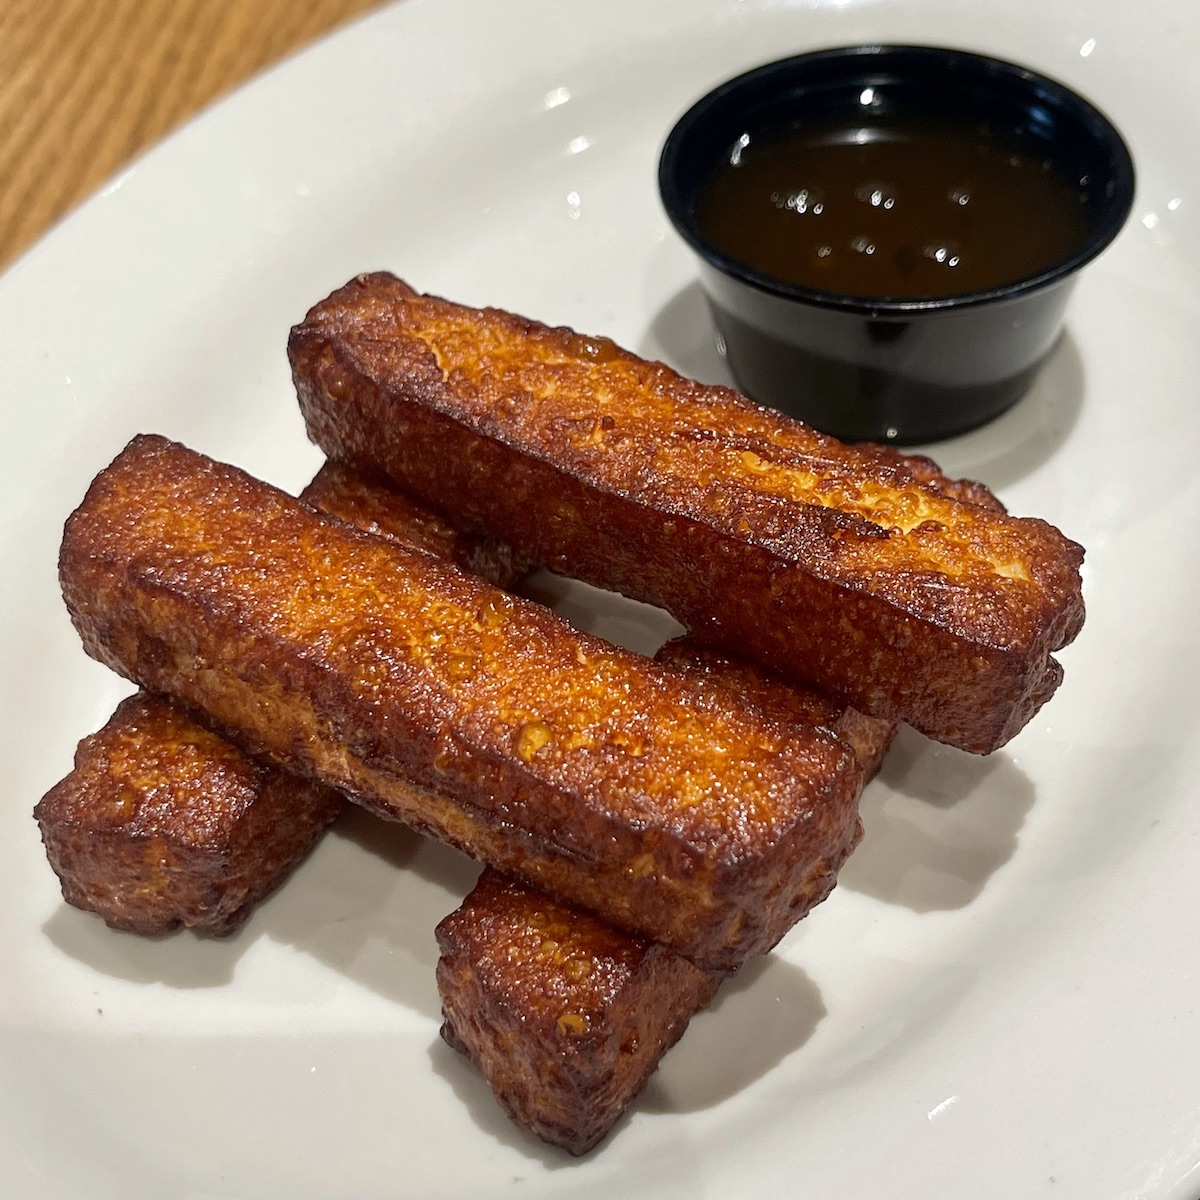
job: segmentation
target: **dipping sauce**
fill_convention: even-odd
[[[776,133],[740,137],[696,197],[697,229],[726,255],[769,276],[813,289],[862,298],[916,299],[959,295],[1014,283],[1065,261],[1088,241],[1087,182],[1063,176],[1035,137],[1020,138],[982,123],[964,124],[936,116],[881,114],[877,119],[867,112],[855,123],[806,125]]]

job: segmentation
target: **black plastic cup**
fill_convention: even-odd
[[[717,87],[684,113],[665,142],[658,167],[663,206],[677,231],[700,257],[700,276],[734,376],[746,394],[846,440],[925,442],[956,435],[992,420],[1024,395],[1061,332],[1066,304],[1079,271],[1116,237],[1132,208],[1135,180],[1131,154],[1113,124],[1089,102],[1063,85],[1016,64],[956,50],[919,46],[858,46],[816,51],[759,67]],[[776,278],[731,258],[707,239],[696,225],[696,197],[742,136],[770,135],[811,122],[820,127],[862,121],[861,94],[869,87],[890,112],[988,125],[1011,133],[1080,185],[1090,231],[1085,243],[1063,260],[1001,286],[959,295],[916,299],[868,298],[825,292]]]

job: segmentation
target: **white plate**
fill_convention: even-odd
[[[3,474],[4,755],[9,781],[0,844],[4,978],[0,1039],[0,1192],[15,1197],[331,1197],[610,1194],[836,1197],[1191,1197],[1200,1185],[1200,725],[1198,404],[1200,37],[1191,0],[1136,6],[1016,0],[809,1],[414,0],[362,22],[256,81],[134,165],[0,280],[7,471]],[[1016,512],[1043,514],[1086,545],[1089,617],[1056,700],[1003,752],[981,761],[906,736],[864,804],[868,835],[833,897],[703,1015],[602,1150],[577,1163],[512,1130],[469,1067],[438,1042],[432,927],[470,885],[473,869],[456,855],[361,818],[347,822],[232,942],[138,941],[62,905],[28,811],[127,687],[82,655],[57,595],[54,566],[61,522],[95,471],[136,431],[159,431],[295,488],[319,462],[304,438],[284,363],[285,331],[311,303],[361,269],[391,267],[422,288],[604,333],[705,376],[720,374],[688,255],[669,231],[653,190],[657,147],[675,115],[716,80],[783,53],[863,40],[933,40],[1017,58],[1083,89],[1120,123],[1137,157],[1140,193],[1127,230],[1078,287],[1065,340],[1032,396],[997,425],[938,449],[945,467],[990,481]]]

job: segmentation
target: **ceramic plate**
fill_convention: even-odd
[[[0,279],[6,466],[2,479],[3,759],[9,778],[0,844],[2,987],[0,1019],[0,1192],[19,1197],[323,1197],[554,1195],[869,1197],[1192,1197],[1200,1186],[1200,644],[1198,640],[1200,209],[1200,36],[1190,0],[1136,6],[977,0],[575,0],[411,0],[352,27],[255,81],[133,165]],[[863,804],[868,834],[833,895],[766,960],[748,967],[693,1027],[601,1150],[577,1162],[513,1130],[471,1068],[439,1042],[433,925],[469,890],[475,869],[456,855],[362,816],[348,818],[234,940],[136,939],[62,904],[29,811],[129,687],[83,656],[57,594],[54,566],[62,522],[95,472],[137,431],[158,431],[294,489],[320,462],[305,438],[284,362],[285,333],[310,304],[360,270],[389,267],[423,289],[601,333],[709,380],[724,377],[688,254],[669,230],[653,189],[657,149],[674,118],[713,83],[773,56],[865,40],[940,42],[1020,60],[1082,89],[1124,129],[1137,161],[1140,188],[1130,225],[1078,286],[1065,336],[1032,394],[995,426],[936,448],[946,470],[985,479],[1017,513],[1044,515],[1086,546],[1087,628],[1062,656],[1067,679],[1053,702],[1002,753],[978,760],[904,734]],[[663,636],[664,621],[579,589],[562,589],[559,603],[609,636],[635,644]]]

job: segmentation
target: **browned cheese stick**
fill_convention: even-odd
[[[238,928],[257,904],[286,878],[345,805],[339,792],[252,759],[164,699],[140,693],[123,701],[104,728],[80,742],[72,772],[47,793],[35,809],[50,864],[60,880],[66,902],[99,915],[112,927],[145,935],[159,935],[182,925],[208,935],[227,935]]]
[[[611,929],[593,917],[489,869],[462,906],[438,925],[438,982],[443,1002],[443,1038],[472,1059],[515,1124],[577,1155],[588,1151],[603,1137],[644,1086],[666,1052],[715,993],[724,973],[702,970],[664,947]],[[690,671],[705,687],[728,690],[798,728],[816,725],[837,733],[853,746],[867,779],[875,774],[894,732],[894,724],[868,717],[807,689],[795,688],[756,669],[676,641],[664,646],[659,657]]]
[[[595,918],[489,869],[461,908],[439,925],[439,984],[444,1006],[443,1037],[478,1064],[498,1099],[519,1126],[577,1155],[594,1146],[637,1095],[663,1055],[714,993],[724,973],[702,970],[664,947],[612,929]],[[343,804],[338,794],[252,760],[169,703],[143,693],[122,703],[104,730],[81,743],[76,769],[47,795],[36,811],[48,853],[69,902],[98,913],[112,926],[150,935],[184,924],[204,933],[228,934],[291,869]],[[513,557],[503,548],[465,540],[428,511],[382,482],[329,462],[301,496],[312,503],[376,533],[473,566],[501,583],[514,581]],[[812,693],[771,682],[755,669],[678,641],[663,647],[658,658],[690,671],[705,686],[731,688],[784,720],[824,726],[851,744],[868,778],[876,769],[894,728]]]
[[[426,507],[399,490],[386,477],[331,461],[325,463],[301,494],[299,499],[364,531],[441,558],[501,588],[510,589],[532,569],[530,564],[518,558],[509,546],[493,538],[463,534]]]
[[[64,595],[88,652],[145,686],[196,707],[246,749],[348,792],[378,812],[401,819],[625,928],[666,944],[709,969],[726,969],[769,947],[829,889],[858,835],[856,804],[862,773],[843,742],[815,731],[798,731],[666,668],[577,632],[543,607],[510,596],[429,556],[364,534],[240,472],[159,438],[137,438],[95,482],[67,526],[59,563]]]
[[[723,388],[702,386],[600,339],[546,326],[494,309],[472,309],[418,293],[392,275],[362,275],[313,308],[288,343],[294,378],[310,437],[330,456],[372,466],[470,532],[494,534],[542,565],[664,606],[700,639],[836,693],[866,713],[907,721],[933,738],[976,752],[992,751],[1017,733],[1057,688],[1062,671],[1050,654],[1076,636],[1084,617],[1079,574],[1083,550],[1043,521],[1008,517],[982,487],[947,480],[929,463],[877,447],[849,447]]]
[[[461,907],[438,927],[445,1040],[471,1057],[517,1125],[578,1155],[593,1146],[634,1099],[664,1054],[715,992],[724,972],[704,971],[664,947],[613,929],[590,915],[489,869]],[[206,934],[230,934],[299,861],[344,803],[339,794],[254,760],[165,700],[142,693],[123,702],[103,730],[81,742],[75,769],[44,798],[36,812],[50,859],[68,902],[99,914],[113,927],[151,936],[184,925]],[[772,682],[755,669],[675,641],[659,652],[663,658],[696,673],[705,686],[730,688],[788,721],[821,725],[851,743],[867,777],[876,769],[894,729],[817,695]],[[345,471],[328,470],[312,490],[346,512],[371,499],[375,487]],[[408,513],[380,489],[384,525],[393,535],[408,532]]]
[[[166,700],[142,693],[123,702],[103,729],[80,742],[74,769],[44,797],[35,810],[49,862],[59,877],[67,903],[100,915],[110,926],[144,935],[161,934],[182,925],[202,934],[226,935],[239,928],[255,906],[287,877],[345,805],[340,793],[253,759]],[[326,462],[300,498],[355,525],[457,563],[502,587],[510,587],[525,571],[506,546],[460,534],[434,514],[385,483],[335,463]]]

